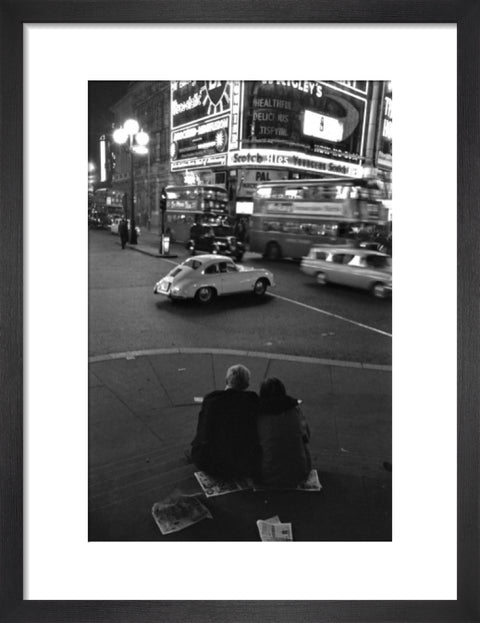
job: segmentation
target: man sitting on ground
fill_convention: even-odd
[[[259,459],[259,448],[256,427],[256,419],[258,408],[258,396],[254,391],[247,391],[250,383],[250,372],[245,366],[238,364],[227,369],[225,389],[213,391],[205,396],[199,416],[196,436],[192,443],[191,459],[198,468],[215,477],[226,479],[234,479],[255,476]]]

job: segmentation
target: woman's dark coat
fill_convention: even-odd
[[[288,396],[282,396],[268,400],[260,400],[257,422],[258,437],[261,450],[261,480],[266,486],[284,488],[295,487],[306,479],[311,469],[311,460],[307,445],[310,435],[307,423],[296,400]]]

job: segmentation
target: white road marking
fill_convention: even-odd
[[[305,308],[349,323],[362,328],[390,337],[392,337],[392,334],[381,330],[333,313],[300,302],[280,295],[269,292],[270,296],[292,303]]]

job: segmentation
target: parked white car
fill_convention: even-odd
[[[369,290],[375,297],[384,298],[392,294],[392,258],[384,253],[362,248],[345,247],[330,247],[321,245],[311,247],[307,256],[303,257],[301,263],[301,271],[316,278],[318,284],[323,285],[333,283]]]
[[[236,264],[230,257],[212,254],[191,257],[173,269],[154,286],[154,293],[163,295],[173,299],[194,299],[203,304],[209,303],[217,296],[245,292],[249,292],[258,297],[265,295],[267,288],[275,286],[273,274],[268,269],[250,267]]]

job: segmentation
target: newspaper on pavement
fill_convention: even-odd
[[[251,479],[235,480],[226,480],[214,478],[203,471],[199,471],[194,474],[196,478],[207,498],[246,490],[254,488]]]
[[[260,520],[256,521],[260,536],[262,541],[293,541],[292,531],[292,527],[291,523],[282,523],[277,515],[273,517],[265,520]]]
[[[184,495],[176,492],[162,501],[154,503],[152,510],[152,514],[156,523],[163,535],[173,533],[184,529],[206,518],[212,519],[211,513],[197,497]]]

